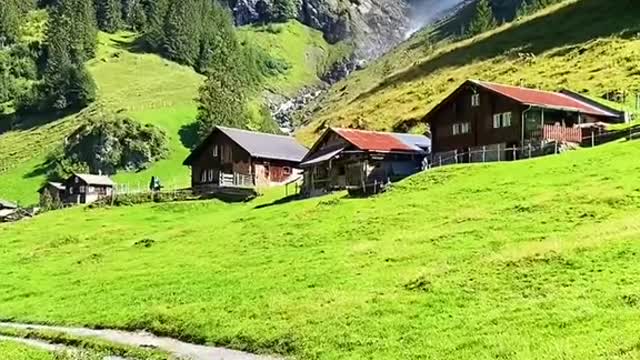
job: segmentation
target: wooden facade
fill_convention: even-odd
[[[43,204],[46,196],[54,203],[58,203],[63,204],[65,197],[65,191],[66,191],[65,187],[62,183],[52,182],[48,182],[39,189],[40,198],[40,203]]]
[[[425,120],[430,126],[432,141],[432,155],[435,157],[453,153],[462,154],[488,147],[502,149],[525,146],[530,143],[545,140],[556,140],[560,141],[565,139],[546,139],[545,135],[558,133],[563,134],[568,133],[562,131],[552,132],[543,130],[548,126],[570,128],[589,122],[612,122],[618,120],[617,115],[595,108],[592,104],[581,103],[562,94],[541,91],[473,81],[467,81],[426,116]],[[510,157],[506,154],[502,158],[507,159]]]
[[[373,146],[366,146],[367,137],[376,134],[376,144],[383,144],[384,137],[389,138],[388,143],[399,143],[394,134],[386,133],[378,133],[340,129],[329,129],[316,143],[303,161],[302,166],[304,170],[303,195],[312,196],[332,191],[345,189],[355,193],[374,193],[383,189],[388,183],[399,180],[422,170],[422,163],[429,149],[422,149],[414,144],[410,146],[403,144],[380,150]],[[355,133],[360,141],[357,145],[350,141]],[[429,141],[424,137],[422,141]]]
[[[63,204],[90,204],[99,200],[109,197],[113,195],[113,189],[114,185],[108,177],[98,175],[78,174],[74,174],[61,184],[64,186],[64,193]]]
[[[218,128],[185,160],[185,164],[191,167],[191,180],[192,188],[205,191],[210,188],[223,187],[240,187],[253,188],[267,187],[285,183],[295,176],[300,176],[300,161],[306,152],[305,148],[299,145],[295,146],[295,140],[289,137],[255,133],[241,130],[224,128]],[[260,155],[260,150],[251,151],[270,146],[279,146],[271,141],[275,140],[283,142],[283,146],[290,146],[293,150],[289,154],[286,149],[278,148],[273,151],[264,151]],[[244,143],[245,141],[254,142],[251,144]]]

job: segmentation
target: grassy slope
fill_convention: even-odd
[[[563,4],[552,7],[534,16],[518,21],[472,39],[433,48],[425,45],[426,32],[419,34],[365,70],[336,85],[318,106],[319,111],[314,114],[308,127],[302,130],[300,136],[307,142],[329,124],[344,126],[354,125],[376,129],[390,129],[413,124],[467,78],[473,78],[554,90],[566,87],[598,96],[613,90],[639,91],[640,72],[636,65],[640,60],[640,40],[636,35],[639,25],[640,10],[632,0],[609,2],[598,0],[569,0]],[[518,53],[534,53],[534,58],[520,57]]]
[[[289,65],[290,69],[287,73],[269,79],[265,85],[265,90],[284,95],[295,95],[297,91],[304,87],[314,85],[320,82],[319,75],[325,71],[331,64],[348,54],[349,49],[345,44],[330,45],[324,40],[322,32],[306,27],[295,20],[285,24],[273,24],[265,26],[249,26],[241,28],[240,35],[242,40],[254,43],[269,53],[273,58],[283,60]]]
[[[170,157],[153,165],[150,169],[137,173],[121,173],[114,177],[116,181],[135,187],[145,187],[152,175],[159,176],[166,187],[183,187],[189,184],[188,168],[181,165],[189,150],[182,144],[179,133],[182,127],[195,121],[197,90],[203,78],[187,67],[181,66],[152,54],[137,53],[131,49],[136,35],[128,32],[115,35],[100,34],[97,57],[89,63],[89,69],[98,84],[99,101],[112,110],[124,111],[139,121],[152,123],[165,129],[169,137]],[[37,201],[37,189],[45,178],[41,168],[49,151],[60,144],[79,125],[75,116],[70,116],[43,126],[35,126],[23,130],[0,134],[0,197],[30,203]],[[316,67],[325,66],[329,59],[340,54],[344,47],[326,45],[319,32],[311,30],[296,22],[274,26],[283,30],[275,35],[258,28],[246,28],[241,31],[246,40],[263,42],[273,55],[285,60],[291,65],[289,74],[268,80],[265,86],[269,90],[286,94],[292,93],[304,85],[318,82]],[[8,171],[1,172],[5,166],[11,167]]]
[[[97,210],[71,209],[15,224],[0,226],[0,317],[29,321],[147,329],[184,338],[257,351],[273,351],[306,359],[430,358],[435,359],[584,359],[589,358],[630,359],[640,357],[639,332],[640,298],[637,279],[640,274],[640,206],[640,141],[607,145],[563,155],[513,163],[449,167],[416,176],[396,186],[391,192],[371,199],[346,199],[342,194],[262,208],[254,206],[274,200],[266,197],[253,203],[230,205],[214,202],[198,202]],[[153,240],[151,248],[135,245],[143,239]]]
[[[25,345],[20,344],[12,342],[6,342],[0,341],[0,360],[55,360],[54,354],[49,353],[45,351],[33,349]]]

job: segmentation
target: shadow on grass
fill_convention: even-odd
[[[133,53],[144,54],[154,53],[150,48],[142,36],[129,35],[124,38],[129,39],[133,38],[133,40],[129,40],[111,39],[113,43],[115,48]]]
[[[194,122],[189,124],[184,125],[180,128],[179,133],[180,140],[183,146],[189,149],[193,150],[199,144],[198,129],[198,122]]]
[[[258,205],[253,208],[256,209],[261,209],[270,207],[284,204],[299,200],[303,200],[304,198],[298,194],[294,194],[283,198],[278,199],[270,203]]]
[[[635,37],[640,28],[640,23],[637,19],[640,15],[640,9],[635,0],[604,1],[600,0],[581,0],[558,10],[550,14],[521,23],[477,41],[437,56],[390,77],[356,98],[353,102],[368,98],[376,93],[403,83],[412,81],[443,68],[459,66],[493,58],[513,49],[518,49],[522,52],[540,54],[549,50],[585,43],[598,38],[616,35],[625,38]]]

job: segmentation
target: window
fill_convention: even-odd
[[[494,114],[493,117],[493,128],[496,129],[500,128],[501,126],[501,114]]]
[[[466,134],[470,132],[470,123],[468,122],[463,122],[465,123],[461,123],[461,132],[462,134]]]
[[[69,187],[69,194],[72,195],[73,195],[73,188],[71,187]]]
[[[214,144],[212,150],[212,154],[213,158],[217,158],[219,153],[219,149],[217,144]]]
[[[471,131],[469,122],[464,122],[460,123],[454,123],[452,128],[453,130],[453,135],[467,134]]]
[[[511,127],[512,123],[512,113],[510,112],[506,112],[504,113],[494,114],[493,117],[493,128],[496,129],[504,127]]]
[[[471,98],[472,107],[476,107],[480,106],[480,94],[473,94]]]
[[[87,189],[88,194],[89,193],[91,193],[95,192],[95,188],[91,186],[90,185]]]
[[[454,123],[453,126],[452,131],[453,135],[459,135],[461,132],[461,128],[460,123]]]
[[[214,180],[214,171],[213,169],[209,169],[208,172],[208,180],[209,182],[213,182]]]
[[[502,114],[502,127],[509,127],[511,126],[512,114],[511,112],[507,112]]]
[[[75,181],[76,184],[79,183],[79,178],[77,177],[76,176]]]
[[[285,176],[287,176],[291,175],[291,168],[289,167],[283,167],[283,172]]]
[[[81,194],[84,194],[86,190],[85,186],[80,186],[79,191]]]
[[[207,172],[206,170],[202,170],[201,175],[201,183],[206,183],[207,181]]]

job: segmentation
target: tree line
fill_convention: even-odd
[[[496,18],[494,7],[496,6],[495,1],[493,2],[489,0],[478,0],[476,4],[474,15],[468,27],[467,32],[467,36],[474,36],[491,30],[497,27],[499,23],[497,16]],[[513,12],[509,15],[509,18],[515,17],[517,19],[530,15],[550,5],[558,3],[563,0],[515,0],[514,2],[517,6],[514,15]],[[506,21],[508,19],[502,19],[502,21]]]

